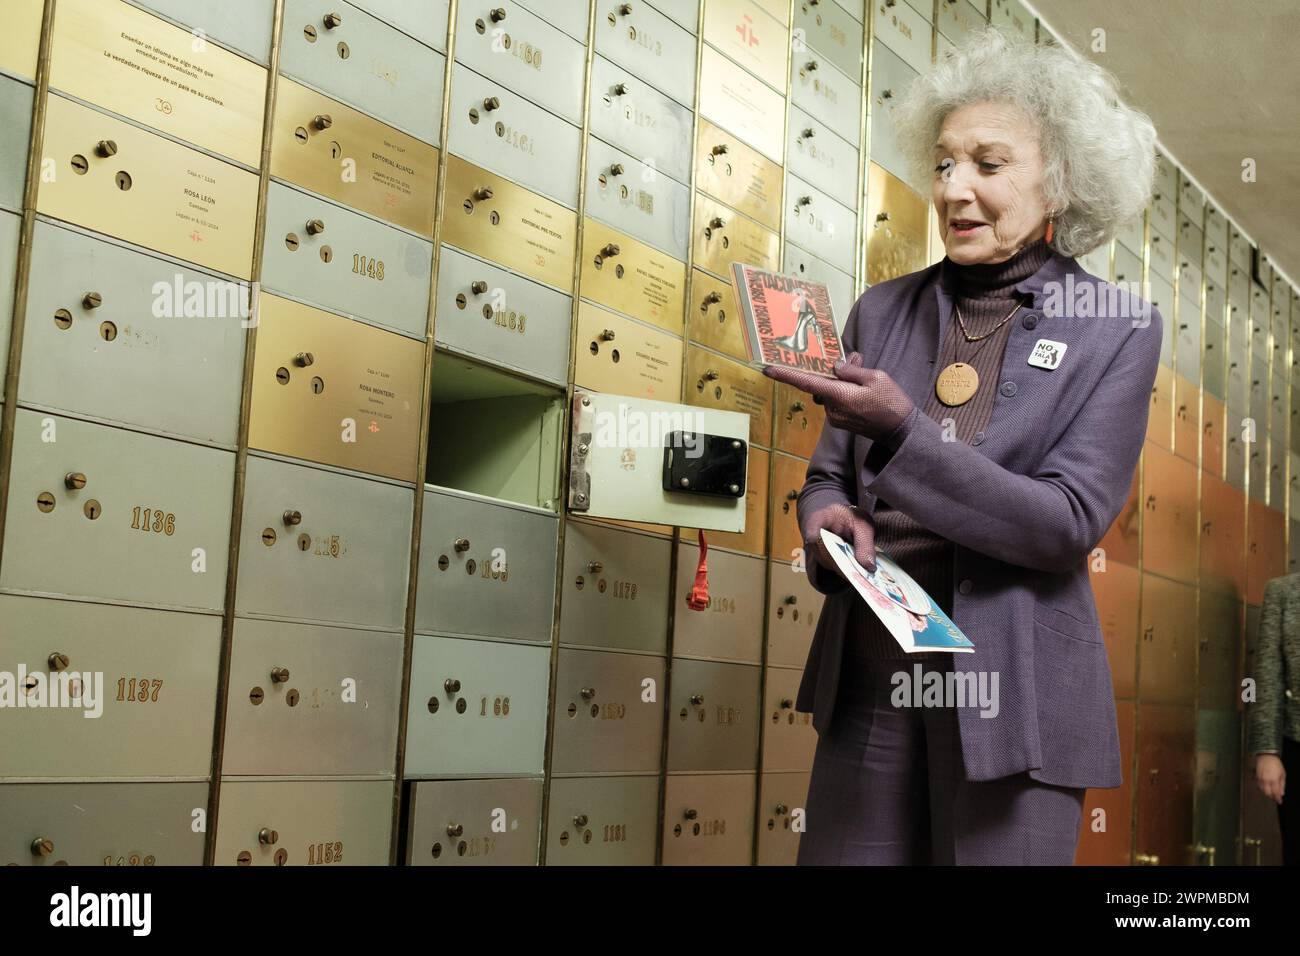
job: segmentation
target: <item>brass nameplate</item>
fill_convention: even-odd
[[[688,335],[689,339],[744,361],[749,360],[733,288],[730,283],[697,269],[693,269],[687,311]]]
[[[682,335],[684,311],[685,264],[658,250],[588,217],[584,225],[580,294],[613,309],[654,324],[678,336]]]
[[[687,371],[684,402],[696,406],[745,413],[750,417],[750,443],[765,446],[771,445],[773,381],[758,370],[713,353],[692,344],[687,346]]]
[[[759,556],[765,554],[766,538],[769,459],[770,453],[762,448],[751,446],[747,451],[746,506],[745,532],[735,533],[709,530],[705,539],[709,545],[732,549]],[[698,529],[681,528],[680,539],[694,543],[698,541]]]
[[[454,156],[449,156],[443,203],[443,241],[569,293],[572,289],[577,221],[574,211]]]
[[[867,281],[871,285],[925,268],[927,248],[927,204],[923,198],[875,163],[869,163],[867,215],[864,225],[867,235]]]
[[[248,445],[269,452],[408,481],[416,480],[424,357],[422,342],[264,293],[260,297]]]
[[[35,79],[43,12],[43,0],[6,0],[4,12],[4,28],[0,32],[0,69],[28,79]]]
[[[271,174],[277,177],[432,239],[439,149],[282,76],[279,81],[272,137]]]
[[[635,396],[678,403],[681,392],[682,340],[584,301],[580,301],[577,320],[574,384],[582,388],[610,394]]]
[[[752,217],[770,229],[778,230],[780,226],[782,191],[782,168],[747,145],[738,137],[701,118],[695,158],[696,186],[726,204]]]
[[[43,155],[54,164],[52,175],[42,175],[37,202],[38,212],[244,279],[251,277],[259,176],[51,93],[48,97]]]
[[[721,277],[729,276],[731,262],[740,262],[775,271],[780,268],[780,246],[779,235],[742,216],[731,209],[701,194],[697,194],[694,212],[694,264]]]
[[[120,0],[59,0],[56,8],[50,80],[51,87],[255,168],[260,166],[267,69]]]
[[[783,3],[781,13],[774,15],[764,7],[776,6],[766,0],[709,0],[705,4],[703,38],[737,63],[777,90],[785,90],[790,40]]]
[[[707,45],[702,52],[699,92],[699,113],[737,135],[777,163],[782,162],[785,114],[785,98]]]

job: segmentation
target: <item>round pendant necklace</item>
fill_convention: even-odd
[[[936,380],[936,395],[942,403],[950,407],[965,404],[976,392],[979,385],[979,376],[974,366],[970,363],[984,346],[980,344],[966,362],[954,361],[941,370]],[[1021,306],[1018,302],[1010,313],[991,330],[983,335],[972,337],[966,329],[959,308],[954,300],[954,310],[963,335],[968,343],[986,340],[994,334],[1014,316]]]

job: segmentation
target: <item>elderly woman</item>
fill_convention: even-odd
[[[937,266],[877,284],[854,303],[842,334],[849,358],[831,379],[769,366],[765,374],[811,392],[827,409],[826,419],[797,506],[811,583],[826,597],[797,699],[819,732],[798,863],[1071,864],[1079,841],[1085,788],[1120,786],[1123,776],[1109,664],[1090,585],[1088,559],[1127,498],[1144,438],[1161,343],[1161,317],[1155,310],[1083,271],[1074,258],[1111,239],[1117,227],[1140,213],[1152,192],[1155,133],[1147,117],[1121,104],[1110,74],[1058,47],[1026,45],[989,30],[914,82],[897,117],[914,161],[925,164],[946,256]],[[872,569],[877,545],[918,581],[975,645],[974,654],[904,653],[846,581],[820,542],[821,528],[852,542],[860,563]],[[906,681],[950,688],[955,673],[967,689],[988,686],[998,694],[997,707],[980,709],[975,695],[938,694],[944,705],[912,708],[919,694],[896,692]]]

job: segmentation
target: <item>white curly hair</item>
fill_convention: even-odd
[[[988,26],[913,82],[894,111],[902,150],[914,168],[917,182],[929,182],[935,175],[934,146],[945,117],[956,108],[979,102],[1007,102],[1023,108],[1037,126],[1044,165],[1044,192],[1048,208],[1055,212],[1053,247],[1066,256],[1077,257],[1112,239],[1120,226],[1141,214],[1151,197],[1155,167],[1155,129],[1148,116],[1120,101],[1117,81],[1109,71],[1056,44],[1039,45]]]

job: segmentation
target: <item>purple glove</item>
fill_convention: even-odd
[[[875,441],[883,438],[895,431],[913,409],[915,404],[889,374],[879,369],[863,369],[860,353],[852,352],[846,362],[835,364],[835,380],[809,372],[778,366],[766,366],[763,371],[767,376],[809,392],[826,408],[828,421],[834,426],[862,435]]]
[[[853,546],[856,559],[868,571],[875,571],[874,527],[869,518],[855,507],[841,502],[823,507],[809,515],[803,528],[805,555],[814,554],[821,566],[843,577],[839,567],[821,539],[820,531],[824,528],[834,533]]]

